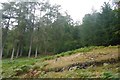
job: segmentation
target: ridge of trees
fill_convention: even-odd
[[[6,57],[11,57],[11,59],[20,57],[25,56],[31,57],[33,54],[36,59],[38,55],[43,54],[54,54],[59,53],[65,51],[71,50],[86,46],[97,46],[104,45],[102,46],[115,45],[120,44],[120,16],[120,9],[114,10],[113,11],[109,3],[104,3],[100,12],[93,11],[93,13],[89,14],[87,14],[84,16],[82,24],[78,25],[74,25],[72,18],[66,13],[63,17],[63,15],[60,11],[60,5],[52,5],[46,1],[47,2],[16,2],[2,3],[3,18],[2,23],[3,27],[2,28],[2,40],[3,45],[2,47],[3,57],[8,58]]]

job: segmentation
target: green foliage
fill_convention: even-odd
[[[55,57],[59,58],[57,57],[61,57],[73,54],[73,51],[66,51],[68,52],[63,52],[56,55],[55,56]]]
[[[54,70],[58,70],[59,67],[53,68],[49,68],[49,63],[42,61],[46,59],[47,60],[56,58],[57,56],[61,57],[64,56],[68,56],[72,54],[78,53],[80,52],[81,54],[83,50],[83,53],[87,51],[89,51],[95,49],[99,49],[97,50],[104,48],[102,49],[107,48],[114,48],[112,49],[119,47],[117,46],[111,46],[107,47],[101,46],[92,46],[90,47],[86,47],[75,50],[70,51],[61,53],[61,55],[59,54],[55,55],[48,57],[50,56],[42,56],[38,58],[40,59],[32,58],[20,58],[10,61],[8,60],[10,59],[3,59],[2,67],[3,71],[2,74],[3,78],[15,78],[19,77],[19,78],[23,76],[23,75],[28,73],[30,73],[28,72],[32,70],[32,71],[37,70],[35,71],[40,71],[39,78],[43,78],[50,77],[52,76],[48,76],[48,74],[54,75],[52,77],[56,77],[59,78],[57,77],[70,78],[92,78],[90,77],[95,78],[101,78],[106,80],[107,79],[111,79],[109,78],[116,80],[113,78],[119,78],[119,72],[117,71],[119,68],[119,63],[116,64],[116,62],[113,66],[113,64],[109,64],[105,66],[91,66],[85,69],[80,69],[78,68],[74,70],[68,71],[64,70],[66,71],[60,72],[53,72]],[[49,71],[51,72],[46,72]],[[109,69],[109,73],[108,71]]]
[[[76,71],[78,77],[83,78],[90,78],[92,74],[90,72],[83,69],[79,70]]]
[[[27,57],[33,56],[40,54],[58,54],[55,56],[48,56],[41,59],[44,60],[48,60],[56,58],[63,56],[70,55],[75,53],[82,52],[84,53],[89,51],[93,49],[94,48],[101,48],[105,46],[114,45],[119,45],[120,43],[119,42],[120,38],[119,34],[120,26],[119,28],[120,18],[119,20],[120,9],[114,10],[112,10],[111,5],[108,3],[104,3],[102,7],[100,12],[93,11],[91,14],[87,14],[84,16],[82,24],[78,25],[76,25],[72,22],[74,22],[69,14],[66,13],[64,16],[60,11],[60,6],[58,5],[53,5],[48,2],[39,3],[37,2],[30,2],[32,3],[26,2],[27,3],[21,2],[10,2],[6,3],[2,4],[3,15],[4,15],[8,16],[9,18],[8,19],[14,18],[16,22],[12,22],[12,20],[11,20],[4,19],[2,23],[6,27],[3,27],[3,56],[4,58],[11,57],[13,48],[15,49],[14,53],[14,57],[22,57],[29,56]],[[37,11],[40,11],[40,14],[36,15],[36,9],[38,9]],[[18,23],[15,26],[14,23]],[[99,47],[94,47],[96,46],[101,46]],[[9,25],[13,25],[12,27]],[[44,13],[46,14],[42,14],[42,13]],[[9,17],[11,15],[12,17]],[[13,61],[12,64],[14,64]],[[80,47],[85,47],[83,48]]]
[[[73,50],[65,52],[60,53],[52,56],[47,56],[42,58],[41,60],[48,60],[57,58],[65,56],[68,56],[73,54],[82,52],[83,53],[88,52],[94,49],[100,49],[106,47],[104,46],[89,46],[91,47],[86,47]],[[113,46],[113,47],[117,47],[115,46]],[[112,46],[111,46],[111,47],[112,47]]]
[[[38,60],[40,59],[35,59],[31,58],[27,59],[28,58],[19,58],[11,61],[8,59],[3,59],[2,62],[2,69],[3,73],[2,71],[3,78],[6,77],[7,78],[13,76],[17,74],[21,74],[26,72],[27,71],[31,68],[33,67],[30,65],[34,65],[32,64],[34,63]]]
[[[104,72],[103,74],[103,78],[106,79],[113,78],[113,74],[110,72]]]
[[[26,72],[28,72],[31,67],[30,65],[23,65],[19,68],[23,71]]]
[[[18,68],[14,70],[14,73],[17,73],[14,75],[18,75],[23,74],[23,70],[20,68]]]
[[[54,56],[49,56],[42,58],[42,60],[47,60],[54,59]]]
[[[83,48],[77,49],[73,52],[87,52],[93,49],[95,47],[85,47]]]
[[[13,76],[18,76],[25,73],[29,72],[29,70],[33,68],[32,67],[31,65],[21,65],[23,66],[15,67],[13,68],[15,75]]]

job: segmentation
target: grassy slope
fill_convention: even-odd
[[[79,63],[86,63],[88,61],[90,62],[95,61],[99,61],[99,62],[103,60],[108,60],[109,63],[109,59],[113,58],[116,59],[118,58],[118,46],[113,46],[105,47],[101,46],[99,47],[92,47],[77,49],[72,51],[64,52],[60,54],[52,56],[42,57],[41,57],[37,59],[29,58],[31,59],[24,58],[16,59],[12,61],[10,61],[7,59],[3,60],[3,67],[2,65],[3,71],[3,77],[14,77],[25,78],[36,77],[51,78],[49,77],[57,78],[64,77],[62,78],[75,77],[80,77],[84,78],[89,77],[118,77],[118,67],[120,67],[118,62],[113,64],[105,63],[102,64],[104,65],[96,66],[92,66],[94,65],[89,66],[85,69],[77,69],[65,70],[61,72],[55,72],[54,69],[67,67],[68,66],[72,64]],[[52,69],[53,71],[50,70]]]

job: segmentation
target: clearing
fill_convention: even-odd
[[[93,47],[88,47],[77,49],[72,51],[64,52],[63,53],[51,56],[42,57],[42,56],[36,59],[34,58],[22,58],[16,59],[12,61],[9,61],[9,59],[5,59],[4,58],[2,67],[3,69],[3,73],[2,71],[3,78],[40,78],[119,78],[118,76],[120,72],[119,68],[120,66],[120,61],[119,54],[120,54],[118,50],[119,50],[119,47],[117,46],[110,46],[106,47],[102,46],[95,46]]]

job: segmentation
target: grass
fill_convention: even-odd
[[[29,72],[30,69],[34,70],[41,71],[41,72],[38,77],[48,78],[52,77],[51,78],[55,77],[58,78],[78,77],[82,78],[95,77],[109,78],[114,77],[116,78],[118,74],[117,70],[119,66],[118,63],[117,63],[113,65],[109,64],[110,65],[103,66],[93,67],[95,68],[90,67],[86,69],[80,69],[71,71],[55,72],[47,72],[46,74],[45,70],[48,69],[48,70],[52,68],[53,69],[57,67],[61,67],[59,65],[63,66],[63,67],[68,65],[74,63],[81,61],[87,61],[92,57],[96,59],[94,60],[99,60],[106,59],[113,56],[113,57],[117,56],[118,46],[110,46],[106,47],[102,46],[92,46],[90,47],[86,47],[70,51],[60,53],[60,54],[49,56],[41,56],[36,59],[37,58],[21,58],[15,59],[11,61],[9,60],[11,59],[3,59],[2,62],[2,67],[3,71],[2,74],[3,78],[16,77],[21,77],[25,74]],[[61,59],[56,62],[55,61],[56,58],[60,58]],[[15,75],[18,74],[17,76]],[[101,57],[98,57],[99,56]]]
[[[11,61],[8,59],[2,60],[2,67],[3,73],[2,71],[3,75],[1,76],[6,77],[11,77],[11,75],[14,75],[14,70],[19,68],[24,65],[31,65],[37,61],[37,60],[32,58],[28,59],[24,58],[18,58],[20,59],[16,59],[12,61]]]
[[[120,67],[118,63],[117,63],[113,65],[110,64],[106,66],[91,67],[90,67],[86,69],[78,69],[71,71],[57,72],[49,72],[43,77],[48,78],[54,78],[52,77],[59,78],[105,78],[105,80],[109,78],[119,78],[119,74],[120,75],[118,71],[117,71],[119,67]]]
[[[104,46],[92,46],[88,47],[80,48],[78,49],[69,51],[60,53],[56,55],[51,56],[47,56],[41,59],[44,60],[49,60],[57,58],[71,55],[77,53],[84,52],[82,53],[88,52],[94,49],[104,48]],[[112,47],[113,47],[113,46],[112,45]]]
[[[53,68],[58,67],[58,68],[69,65],[70,64],[79,63],[88,62],[86,61],[91,61],[95,60],[96,61],[100,61],[108,59],[109,60],[111,58],[117,58],[118,56],[118,48],[116,47],[117,48],[102,47],[95,47],[93,49],[93,47],[88,49],[90,50],[87,52],[88,51],[80,52],[77,50],[78,52],[77,53],[73,53],[73,54],[68,56],[67,54],[66,56],[67,51],[64,56],[60,57],[59,57],[57,61],[54,59],[50,60],[46,60],[47,64],[48,63],[50,64],[46,66],[47,70],[49,68]],[[85,48],[84,50],[89,50]]]
[[[77,53],[81,53],[79,52],[85,53],[91,51],[95,49],[102,49],[106,47],[104,46],[88,46],[90,47],[85,47],[73,50],[65,52],[60,53],[56,55],[50,56],[46,56],[42,58],[43,62],[45,60],[49,60],[57,58],[71,55]],[[108,46],[108,48],[117,48],[119,46]]]

